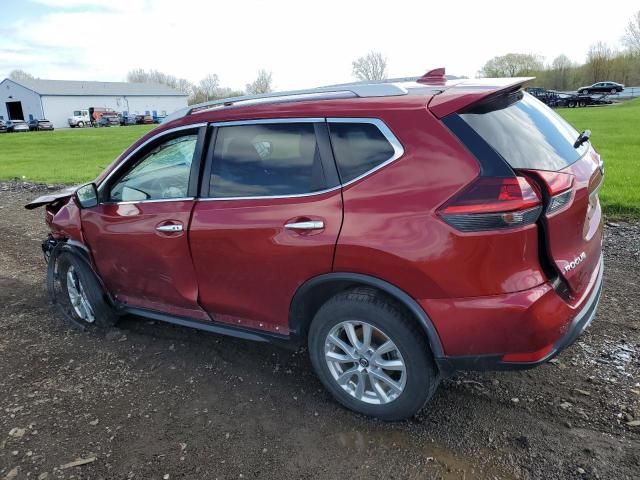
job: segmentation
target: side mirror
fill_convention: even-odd
[[[96,186],[94,183],[90,183],[83,186],[77,189],[75,193],[76,198],[81,208],[92,208],[98,204],[98,194]]]

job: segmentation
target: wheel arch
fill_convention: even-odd
[[[305,342],[308,329],[315,314],[322,305],[334,295],[347,289],[358,287],[371,287],[381,292],[401,305],[420,325],[426,336],[434,357],[439,358],[444,356],[443,348],[438,334],[433,323],[424,310],[410,295],[398,287],[380,278],[364,274],[345,272],[334,272],[314,277],[302,284],[295,293],[290,306],[289,317],[289,327],[292,337],[301,343]]]
[[[93,263],[90,251],[86,245],[78,241],[71,239],[65,239],[57,242],[54,248],[52,249],[48,267],[48,278],[47,282],[49,289],[53,279],[55,264],[59,255],[66,252],[74,255],[83,261],[94,275],[102,289],[104,295],[110,305],[116,307],[116,302],[104,283],[101,277],[96,270]]]

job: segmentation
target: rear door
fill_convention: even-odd
[[[503,98],[473,108],[460,115],[513,169],[535,181],[545,201],[545,210],[541,218],[545,236],[547,254],[561,277],[566,281],[572,297],[579,298],[586,290],[599,265],[602,245],[602,215],[598,194],[603,178],[604,169],[600,157],[588,142],[576,144],[579,133],[552,110],[527,93],[517,92],[510,94],[508,102]]]
[[[322,119],[279,119],[248,122],[231,122],[217,125],[204,172],[200,198],[195,206],[189,234],[191,249],[199,285],[199,302],[215,321],[250,328],[286,334],[290,302],[297,288],[308,279],[331,271],[335,247],[342,220],[342,196],[328,138],[326,125]]]
[[[134,153],[119,170],[99,186],[101,201],[96,207],[82,210],[83,235],[92,252],[97,269],[108,290],[119,301],[130,306],[154,310],[175,315],[206,320],[210,319],[197,303],[198,293],[196,278],[191,259],[187,233],[193,207],[199,167],[206,127],[181,130],[160,135]]]

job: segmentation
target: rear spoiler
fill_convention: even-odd
[[[536,77],[514,77],[512,78],[487,78],[468,80],[462,81],[442,90],[441,92],[433,96],[428,105],[429,110],[438,118],[442,118],[448,115],[465,109],[479,102],[519,88],[526,82]]]

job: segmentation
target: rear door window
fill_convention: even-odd
[[[326,184],[313,123],[293,123],[266,123],[226,126],[219,127],[215,143],[210,182],[209,196],[222,198],[239,197],[284,196],[311,193],[325,188]]]
[[[460,115],[478,134],[514,168],[546,170],[556,171],[564,168],[578,160],[588,150],[588,142],[577,148],[573,146],[579,134],[573,127],[547,106],[527,93],[519,91],[509,96],[502,97],[491,103],[482,105]]]
[[[364,123],[332,121],[329,124],[331,141],[341,181],[346,183],[368,172],[394,157],[396,152],[393,146],[377,125],[373,123]]]

